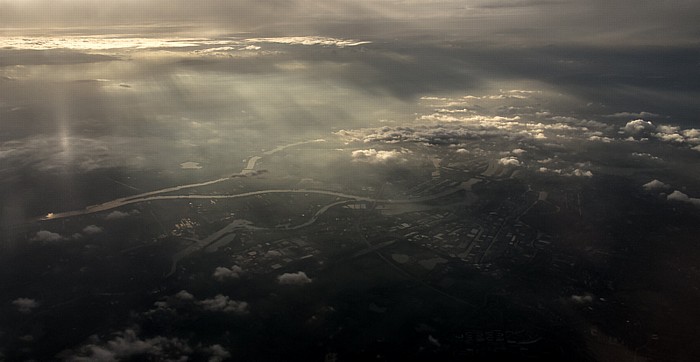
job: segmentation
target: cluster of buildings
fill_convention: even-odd
[[[247,272],[258,273],[265,273],[279,269],[294,261],[307,259],[321,254],[321,251],[302,238],[286,238],[271,242],[259,243],[234,254],[233,257],[234,262]]]

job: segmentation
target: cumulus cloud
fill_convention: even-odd
[[[647,134],[652,131],[656,128],[651,121],[646,121],[642,119],[638,119],[627,122],[626,125],[621,129],[626,133],[632,135],[640,135]]]
[[[661,115],[653,113],[644,111],[640,111],[642,112],[618,112],[610,115],[606,115],[605,117],[620,118],[631,118],[633,117],[638,119],[643,118],[649,118],[658,117]]]
[[[696,129],[682,129],[681,127],[674,125],[662,124],[657,126],[649,121],[645,121],[641,119],[628,122],[621,130],[631,136],[630,140],[635,140],[633,136],[642,137],[641,140],[653,137],[662,141],[680,145],[689,145],[694,150],[700,143],[700,130]]]
[[[593,175],[593,173],[589,170],[574,169],[570,174],[570,176],[583,177],[592,177]]]
[[[200,306],[205,310],[209,311],[218,312],[223,312],[239,314],[244,314],[248,313],[248,303],[244,301],[239,301],[233,300],[228,297],[221,294],[217,294],[214,298],[210,298],[199,301],[196,303]]]
[[[501,165],[508,166],[514,166],[516,167],[521,165],[521,163],[516,157],[508,156],[510,157],[506,157],[499,159],[498,163]]]
[[[688,196],[688,195],[677,190],[676,190],[667,196],[668,201],[674,201],[688,203],[692,204],[696,206],[700,207],[700,198],[693,198]]]
[[[214,272],[212,276],[218,280],[222,281],[228,279],[234,279],[239,278],[242,271],[242,267],[235,265],[230,268],[224,267],[217,267]]]
[[[231,353],[219,344],[215,344],[207,348],[206,351],[212,356],[209,358],[209,362],[220,362],[225,360],[231,357]]]
[[[466,154],[470,153],[467,149],[461,148],[460,148],[455,151],[455,152],[461,154]]]
[[[402,156],[410,152],[407,150],[400,150],[402,151],[395,150],[387,151],[381,150],[377,151],[376,149],[372,148],[373,149],[357,150],[353,151],[352,154],[353,161],[362,162],[366,162],[376,164],[382,163],[397,162],[404,162],[407,160]]]
[[[589,303],[593,301],[593,296],[589,295],[591,294],[586,294],[584,295],[573,295],[571,296],[571,300],[576,303],[582,304]]]
[[[45,230],[41,230],[36,233],[36,234],[32,239],[32,240],[44,242],[55,242],[60,241],[65,239],[64,237],[57,233],[52,232]]]
[[[103,228],[95,225],[89,225],[82,229],[83,233],[84,233],[88,235],[97,234],[103,232]]]
[[[121,211],[116,210],[111,212],[105,216],[105,219],[110,220],[112,220],[121,219],[129,216],[129,214]]]
[[[648,158],[654,160],[662,160],[661,158],[653,155],[649,153],[639,152],[633,152],[632,155],[637,157],[641,157]]]
[[[27,298],[18,298],[14,300],[13,299],[12,303],[17,309],[19,312],[24,313],[29,313],[35,308],[39,306],[39,304],[35,299]]]
[[[528,121],[518,116],[507,117],[472,114],[468,115],[437,113],[419,116],[417,120],[419,123],[406,126],[367,128],[352,130],[342,130],[335,133],[352,141],[367,143],[378,142],[387,143],[414,142],[441,145],[462,145],[466,141],[493,138],[505,138],[516,141],[531,140],[543,140],[553,136],[562,139],[576,139],[585,138],[596,135],[600,138],[603,133],[591,129],[606,129],[607,125],[601,123],[575,119],[558,121],[550,123]]]
[[[175,298],[179,299],[180,300],[193,300],[194,298],[194,296],[192,294],[185,290],[182,290],[175,294]]]
[[[151,338],[142,338],[135,329],[126,329],[126,330],[115,333],[112,339],[105,341],[100,340],[97,336],[91,337],[89,343],[78,348],[67,360],[72,362],[103,361],[114,361],[138,359],[157,360],[186,360],[188,355],[192,354],[194,351],[187,341],[177,338],[167,338],[162,336],[158,336]]]
[[[667,189],[671,186],[667,184],[660,181],[656,179],[655,179],[641,186],[646,190],[649,191],[663,189]]]
[[[301,271],[295,273],[285,273],[277,277],[278,283],[284,285],[303,285],[311,283],[312,279],[307,276],[305,272]]]
[[[517,155],[521,155],[527,152],[526,150],[519,148],[517,148],[513,150],[512,149],[511,153]]]
[[[541,173],[553,173],[561,176],[572,177],[593,177],[593,173],[589,170],[585,170],[577,168],[572,170],[570,168],[566,171],[562,169],[558,169],[543,167],[539,167],[537,171]]]
[[[700,144],[700,130],[696,129],[686,129],[682,130],[679,126],[663,125],[659,125],[656,130],[658,131],[653,136],[663,141],[675,143],[680,144],[685,144],[696,145]]]

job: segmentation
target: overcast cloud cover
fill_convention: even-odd
[[[649,1],[618,0],[608,1],[552,0],[498,0],[494,1],[476,0],[459,1],[455,0],[395,0],[391,1],[347,0],[314,1],[310,0],[272,1],[240,0],[236,1],[216,0],[199,1],[179,0],[116,0],[110,1],[88,0],[4,0],[0,2],[0,22],[14,27],[42,27],[48,23],[57,26],[112,25],[155,22],[227,32],[246,31],[287,32],[291,31],[323,33],[391,36],[402,32],[463,37],[491,36],[499,40],[561,41],[568,42],[572,40],[599,43],[626,43],[631,39],[640,43],[680,43],[697,42],[697,27],[694,15],[700,11],[700,4],[691,0]]]

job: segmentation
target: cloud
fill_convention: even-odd
[[[55,242],[60,241],[65,239],[64,237],[57,233],[52,232],[45,230],[41,230],[36,233],[36,234],[32,239],[32,240],[44,242]]]
[[[371,148],[373,149],[358,150],[352,151],[352,155],[353,161],[360,162],[365,162],[375,164],[395,162],[404,162],[407,160],[401,156],[403,156],[411,151],[403,150],[400,151],[396,150],[386,151],[382,150],[376,151],[378,150]]]
[[[593,177],[593,173],[589,170],[583,170],[576,168],[578,169],[573,170],[569,175],[571,176],[582,177]]]
[[[681,144],[687,143],[693,145],[700,145],[700,130],[696,129],[687,129],[681,130],[680,126],[664,125],[659,125],[656,129],[657,132],[653,136],[663,141]]]
[[[124,218],[129,216],[129,213],[126,213],[121,211],[115,210],[106,215],[105,218],[107,220],[115,220]]]
[[[232,313],[239,314],[244,314],[248,313],[248,303],[244,301],[239,301],[233,300],[226,296],[219,294],[213,298],[205,299],[197,302],[197,304],[207,311]]]
[[[498,163],[501,165],[508,166],[513,166],[517,167],[521,165],[521,163],[516,157],[508,156],[510,157],[506,157],[499,159]]]
[[[656,127],[654,125],[651,121],[646,121],[642,119],[637,119],[632,121],[627,122],[625,126],[621,129],[626,133],[632,135],[644,135],[654,131]]]
[[[103,228],[95,225],[89,225],[85,227],[84,227],[82,231],[86,234],[89,235],[97,234],[102,232],[104,231]]]
[[[20,37],[0,37],[0,47],[11,49],[36,50],[68,49],[73,50],[103,50],[126,49],[172,48],[183,48],[204,45],[210,42],[199,39],[154,38],[112,37],[114,36],[63,36],[59,37],[45,36],[24,36]]]
[[[656,179],[655,179],[641,186],[646,190],[649,191],[663,189],[667,189],[671,186],[667,184],[660,181]]]
[[[235,265],[230,268],[224,267],[217,267],[212,276],[218,280],[222,281],[226,279],[239,278],[242,271],[242,267]]]
[[[539,167],[537,171],[541,173],[553,173],[561,176],[572,177],[593,177],[593,173],[589,170],[583,170],[578,168],[571,170],[571,168],[568,169],[572,171],[565,171],[562,169],[556,169],[544,167]]]
[[[461,154],[467,154],[471,153],[466,149],[462,148],[460,148],[455,151],[455,152]]]
[[[651,122],[638,119],[629,122],[621,129],[623,132],[634,136],[646,138],[653,137],[659,140],[679,145],[690,145],[691,149],[695,149],[696,145],[700,145],[700,129],[683,129],[679,126],[665,124],[655,125]],[[629,139],[634,141],[634,138]]]
[[[586,139],[592,136],[597,136],[596,140],[606,140],[604,131],[613,131],[608,125],[600,122],[584,120],[568,117],[558,117],[556,121],[544,122],[527,120],[524,115],[503,116],[495,115],[471,114],[467,115],[437,112],[430,114],[417,116],[416,123],[404,126],[368,128],[352,130],[340,130],[335,134],[353,141],[367,143],[379,142],[386,143],[414,142],[441,145],[463,145],[466,141],[496,138],[505,138],[515,141],[542,140],[555,137],[561,140],[572,139]]]
[[[606,115],[605,117],[618,118],[629,118],[633,117],[638,119],[647,118],[659,117],[661,115],[653,113],[644,111],[640,112],[636,112],[638,113],[630,112],[618,112],[610,115]]]
[[[219,344],[214,344],[216,345],[209,346],[206,350],[211,356],[208,361],[211,362],[220,362],[225,360],[231,357],[231,353]]]
[[[175,298],[176,298],[180,300],[194,300],[194,296],[192,294],[185,290],[182,290],[175,294]]]
[[[521,155],[527,152],[528,151],[518,148],[517,148],[513,150],[512,149],[511,153],[517,155]]]
[[[29,313],[35,308],[39,306],[39,304],[35,299],[27,298],[18,298],[14,300],[13,299],[12,304],[17,307],[18,311],[22,313]]]
[[[247,42],[256,43],[274,43],[296,45],[310,45],[333,46],[341,48],[346,47],[350,47],[372,43],[369,41],[362,41],[346,39],[340,39],[327,37],[313,36],[302,36],[300,37],[286,37],[264,38],[252,38],[246,39]]]
[[[653,155],[649,153],[639,152],[633,152],[632,155],[637,157],[641,157],[648,158],[654,160],[662,160],[661,158]]]
[[[582,304],[589,303],[593,301],[593,296],[589,294],[584,294],[586,295],[573,295],[571,296],[571,300],[576,303]]]
[[[692,198],[688,196],[688,195],[677,190],[676,190],[667,196],[667,200],[671,201],[675,201],[693,204],[694,205],[700,207],[700,198]]]
[[[186,341],[178,338],[169,338],[161,336],[157,336],[152,338],[143,338],[139,336],[139,332],[134,329],[124,329],[126,330],[115,333],[112,339],[106,341],[102,341],[96,336],[91,337],[91,342],[78,348],[67,360],[74,362],[101,361],[140,360],[184,360],[195,351]]]
[[[278,283],[284,285],[303,285],[311,283],[312,279],[307,276],[305,272],[301,271],[295,273],[285,273],[277,277]]]

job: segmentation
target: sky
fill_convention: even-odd
[[[525,122],[559,122],[556,117],[584,122],[606,122],[619,128],[636,119],[688,129],[699,128],[697,100],[700,96],[700,27],[693,15],[700,13],[698,1],[615,1],[529,0],[499,1],[391,1],[293,0],[289,1],[79,0],[0,0],[0,158],[6,166],[0,172],[0,182],[5,183],[5,205],[36,204],[13,213],[12,220],[33,216],[45,198],[35,194],[37,189],[55,192],[60,183],[46,180],[46,185],[23,186],[42,179],[34,173],[87,172],[98,170],[143,170],[164,171],[158,177],[180,177],[171,170],[186,161],[225,165],[225,171],[206,166],[200,172],[209,176],[240,170],[226,161],[234,154],[244,159],[253,149],[324,137],[342,130],[362,129],[383,122],[397,124],[418,122],[442,108],[454,113],[461,107],[469,112],[468,120],[520,117]],[[456,100],[445,103],[425,101],[433,98]],[[527,95],[533,104],[525,104],[517,95]],[[75,180],[68,178],[64,187],[71,188]]]
[[[335,0],[324,1],[306,0],[231,1],[221,0],[189,1],[185,0],[1,0],[0,5],[0,21],[5,27],[34,28],[61,27],[101,27],[142,24],[182,26],[208,32],[223,33],[252,31],[273,34],[322,35],[339,36],[392,37],[404,35],[429,36],[476,40],[499,43],[541,44],[554,43],[581,43],[597,45],[682,45],[697,44],[700,33],[695,17],[700,11],[698,1],[686,0],[652,1],[644,0],[583,1],[579,0],[475,0],[457,1],[453,0],[357,1]]]

